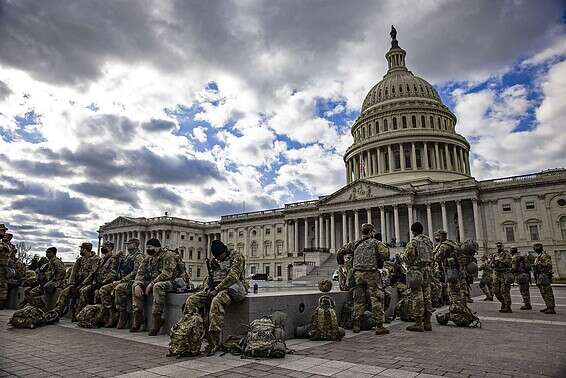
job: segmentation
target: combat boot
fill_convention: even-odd
[[[519,308],[522,310],[532,310],[532,308],[530,304],[531,303],[526,303],[528,304],[525,304],[521,307]]]
[[[547,308],[544,312],[544,314],[556,314],[555,310],[553,309],[555,308]]]
[[[507,306],[505,307],[501,310],[498,312],[503,313],[512,313],[512,310],[510,306]]]
[[[389,334],[390,332],[389,330],[383,327],[383,325],[377,325],[375,329],[375,334],[378,335],[382,335]]]
[[[406,330],[410,331],[419,332],[424,332],[422,317],[420,317],[415,319],[415,324],[406,327]]]
[[[108,309],[108,313],[107,320],[104,326],[106,328],[114,328],[116,325],[118,321],[118,314],[116,310],[114,309]]]
[[[124,309],[120,309],[119,312],[119,318],[118,323],[116,327],[118,329],[125,329],[127,324],[128,318],[128,314],[126,310]]]
[[[352,327],[353,327],[352,329],[354,333],[359,333],[361,329],[360,322],[360,320],[358,319],[354,320],[353,319]]]
[[[132,324],[130,330],[130,332],[139,332],[143,321],[143,315],[141,311],[136,311],[133,313],[133,317]]]
[[[544,307],[546,308],[540,310],[540,312],[545,313],[548,309],[548,307]]]
[[[424,331],[432,331],[431,319],[431,315],[425,315],[423,319],[423,325]]]
[[[214,355],[219,348],[220,344],[220,332],[216,331],[209,331],[206,336],[207,338],[207,345],[205,348],[205,355],[210,356]]]
[[[161,314],[159,313],[155,313],[157,314],[152,314],[152,326],[148,333],[149,336],[157,336],[159,333],[161,326]]]

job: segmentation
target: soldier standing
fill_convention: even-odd
[[[512,265],[511,272],[515,275],[515,279],[519,287],[520,291],[523,301],[523,306],[519,309],[524,310],[532,310],[530,299],[529,284],[530,286],[530,273],[531,267],[528,262],[526,256],[521,256],[518,252],[517,247],[512,247],[510,251],[512,258]]]
[[[143,322],[143,309],[146,298],[153,292],[152,316],[154,322],[148,333],[149,336],[157,336],[161,327],[161,319],[166,299],[167,292],[175,291],[176,265],[176,258],[174,253],[161,248],[161,244],[158,239],[149,239],[146,244],[146,251],[149,257],[144,260],[138,270],[132,288],[132,295],[133,319],[130,332],[138,332]]]
[[[6,233],[7,229],[4,224],[0,224],[0,310],[4,310],[8,296],[8,281],[10,278],[12,270],[9,266],[10,255],[11,251],[10,245],[4,241],[4,237]]]
[[[498,312],[505,313],[512,313],[511,304],[511,298],[510,293],[513,276],[511,272],[512,258],[510,253],[503,248],[503,244],[497,241],[496,245],[497,249],[493,261],[493,267],[495,271],[494,284],[494,292],[496,297],[501,304],[501,308]]]
[[[551,257],[543,249],[543,245],[540,243],[536,243],[532,246],[537,255],[534,262],[534,271],[536,278],[536,282],[545,303],[546,308],[540,311],[546,314],[556,314],[555,309],[555,301],[551,284],[552,282],[552,277],[553,273]]]
[[[447,234],[445,230],[439,230],[435,232],[434,237],[437,244],[433,253],[433,258],[437,264],[438,268],[442,270],[444,278],[447,284],[447,289],[450,306],[449,313],[454,316],[456,312],[463,311],[462,308],[466,306],[465,289],[462,287],[463,283],[462,278],[465,267],[463,266],[461,252],[458,246],[454,241],[447,239]]]
[[[30,289],[26,294],[24,302],[34,305],[38,305],[43,308],[47,307],[43,299],[43,295],[48,294],[54,294],[57,289],[63,288],[66,271],[64,264],[56,255],[57,251],[57,247],[49,247],[46,251],[46,258],[48,259],[48,263],[38,269],[38,285]]]
[[[89,304],[96,295],[97,290],[103,286],[112,282],[117,278],[117,259],[113,252],[114,245],[105,244],[100,250],[103,257],[99,261],[95,270],[87,280],[88,284],[79,289],[78,311],[82,310],[87,304]],[[104,311],[102,318],[108,322],[108,319],[111,315],[109,310],[104,306]]]
[[[483,301],[493,301],[493,270],[491,264],[487,255],[483,255],[481,258],[481,264],[478,270],[483,271],[480,281],[479,285],[481,289],[486,296]]]
[[[91,283],[92,274],[98,265],[99,259],[92,250],[92,243],[86,242],[81,244],[80,249],[80,256],[73,265],[69,278],[67,286],[62,291],[55,306],[59,316],[64,316],[65,308],[69,303],[71,299],[73,299],[78,302],[79,290],[85,286]],[[77,307],[75,304],[73,311],[72,319],[76,322],[76,315],[78,315]]]
[[[226,245],[219,240],[213,240],[211,244],[212,261],[207,261],[208,274],[200,290],[189,297],[185,304],[185,314],[191,313],[205,306],[209,306],[208,323],[208,333],[207,331],[208,343],[207,350],[208,354],[214,354],[220,345],[220,334],[223,326],[226,309],[232,302],[244,300],[247,290],[244,283],[245,264],[245,260],[244,256],[236,251],[229,251]]]
[[[115,324],[117,329],[125,329],[128,319],[127,306],[132,294],[132,285],[138,270],[145,258],[139,248],[140,241],[134,237],[126,242],[127,255],[123,257],[122,252],[118,252],[117,276],[116,280],[103,286],[99,290],[103,307],[110,313],[106,321],[105,327],[113,327]],[[113,242],[106,242],[106,246],[114,246]],[[118,323],[116,326],[116,309],[118,313]]]
[[[410,277],[412,275],[419,276],[416,281],[420,280],[421,282],[417,282],[416,288],[411,288],[410,291],[411,302],[413,303],[413,316],[416,324],[406,327],[407,330],[420,332],[427,331],[432,331],[431,320],[431,316],[433,311],[431,300],[431,279],[432,273],[431,269],[433,246],[432,241],[425,235],[423,235],[423,227],[420,222],[416,222],[411,225],[411,231],[413,234],[413,238],[407,245],[403,256],[406,263],[408,271],[407,276]]]

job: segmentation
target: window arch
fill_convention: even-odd
[[[416,128],[417,127],[416,124],[416,117],[414,114],[411,118],[411,124],[412,128]]]

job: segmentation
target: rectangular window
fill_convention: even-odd
[[[185,235],[181,235],[181,239],[184,240],[185,239]]]
[[[268,227],[266,230],[265,228],[265,233],[266,235],[270,235],[270,230]]]
[[[277,266],[277,275],[278,277],[282,276],[282,268],[279,264],[279,266]]]
[[[529,210],[534,210],[535,208],[535,203],[531,201],[527,201],[525,204],[526,209]]]
[[[189,238],[189,240],[193,241],[191,240],[193,240],[193,236],[191,235]]]
[[[228,234],[228,237],[231,238],[233,237],[233,232],[230,231]]]
[[[270,274],[270,267],[271,266],[267,265],[264,267],[265,273],[265,274],[269,276]]]
[[[513,242],[515,241],[514,234],[514,227],[512,226],[506,226],[505,229],[506,238],[507,242]]]
[[[199,236],[198,239],[199,243],[200,242],[202,241],[202,237]]]
[[[201,269],[199,268],[197,268],[197,275],[196,275],[198,279],[201,275]]]
[[[509,204],[503,204],[502,207],[502,211],[505,212],[510,212],[511,210],[511,205]]]
[[[407,126],[406,117],[404,116],[402,116],[402,126],[403,128],[407,128]]]
[[[277,229],[277,233],[279,234],[283,231],[282,230],[279,226]]]
[[[201,257],[201,251],[199,251],[201,250],[197,251],[197,259],[199,259],[200,261]]]
[[[192,266],[189,266],[188,271],[189,276],[192,276],[193,269]]]
[[[539,232],[538,225],[529,225],[529,230],[530,236],[532,241],[536,241],[540,240],[539,237]]]
[[[256,266],[251,266],[250,268],[250,272],[251,274],[255,274],[256,272]]]

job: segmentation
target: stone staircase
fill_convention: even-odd
[[[297,281],[304,281],[317,282],[322,279],[326,278],[331,279],[334,272],[338,267],[335,254],[330,254],[327,260],[319,266],[315,267],[312,271],[307,274],[306,276],[297,278]]]

